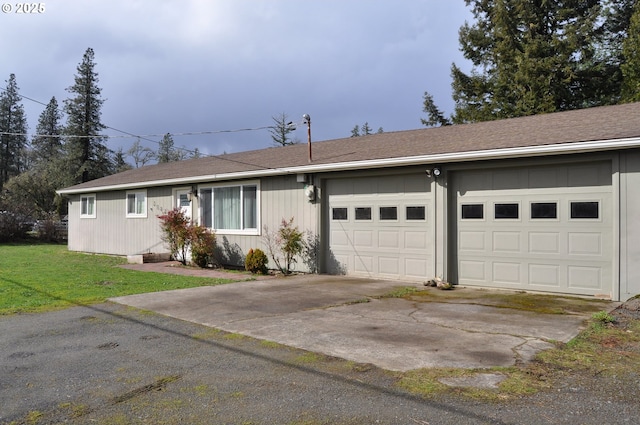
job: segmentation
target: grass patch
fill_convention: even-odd
[[[231,281],[224,279],[215,279],[128,270],[118,267],[126,262],[123,258],[99,255],[90,255],[68,251],[66,246],[38,244],[34,245],[23,245],[5,244],[0,246],[0,256],[2,263],[0,270],[0,314],[9,314],[27,312],[39,312],[65,308],[76,305],[85,305],[104,302],[107,298],[135,294],[226,283]]]
[[[412,286],[408,287],[402,287],[396,288],[390,292],[380,296],[378,298],[382,299],[389,298],[408,298],[414,295],[421,293],[426,292],[425,290]]]
[[[595,313],[601,311],[609,305],[609,301],[603,300],[587,300],[574,297],[521,292],[517,293],[509,291],[490,290],[477,288],[457,288],[452,291],[438,290],[434,288],[422,289],[415,287],[406,287],[397,289],[381,298],[404,298],[419,302],[444,302],[481,305],[547,314]]]
[[[530,395],[553,387],[558,383],[579,375],[605,380],[598,383],[603,386],[607,378],[613,378],[610,382],[617,386],[620,380],[630,379],[632,386],[640,373],[640,320],[633,320],[622,324],[611,315],[605,317],[600,314],[594,314],[588,327],[575,338],[566,344],[558,343],[556,348],[540,352],[533,361],[522,366],[473,370],[461,369],[422,369],[398,374],[397,386],[417,395],[429,398],[444,394],[459,395],[482,401],[501,401]],[[500,373],[506,377],[496,388],[450,387],[440,382],[441,378],[464,377],[472,376],[479,373]]]

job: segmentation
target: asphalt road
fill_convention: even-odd
[[[615,380],[598,381],[598,377],[572,379],[548,392],[514,401],[495,403],[483,403],[448,397],[426,400],[408,394],[397,388],[395,374],[372,366],[319,357],[307,352],[221,332],[199,325],[115,304],[108,303],[94,306],[72,308],[56,312],[0,317],[0,423],[131,424],[453,424],[640,424],[638,388],[617,387]]]

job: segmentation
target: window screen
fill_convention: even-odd
[[[393,206],[395,207],[380,207],[380,220],[397,220],[397,207]]]
[[[599,218],[599,204],[596,200],[596,202],[571,202],[571,219],[595,219]]]
[[[557,204],[554,202],[537,202],[535,203],[531,203],[531,219],[557,219]]]
[[[484,204],[462,204],[461,217],[463,219],[484,219],[483,214]]]
[[[494,205],[494,219],[519,219],[519,205],[515,203],[502,203]]]
[[[407,206],[406,209],[406,219],[409,220],[425,220],[426,215],[425,213],[426,209],[425,206]]]

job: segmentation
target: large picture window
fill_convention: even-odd
[[[135,192],[127,192],[127,209],[126,213],[127,217],[141,217],[143,218],[147,216],[147,200],[146,191],[139,191]]]
[[[242,232],[240,233],[249,232],[254,233],[258,231],[259,226],[258,217],[258,187],[255,183],[246,185],[215,187],[200,190],[200,195],[201,209],[200,213],[201,223],[205,226],[213,229],[217,231]]]
[[[96,199],[95,195],[82,195],[80,199],[81,206],[80,217],[83,218],[96,218]]]

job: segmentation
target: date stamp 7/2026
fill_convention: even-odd
[[[1,3],[0,9],[3,13],[8,14],[12,13],[15,14],[42,14],[46,12],[46,5],[43,1],[39,3]]]

